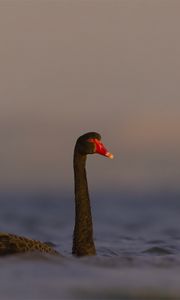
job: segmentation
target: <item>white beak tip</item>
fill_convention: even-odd
[[[108,152],[107,152],[106,156],[111,159],[115,158],[114,157],[114,156],[112,153]]]

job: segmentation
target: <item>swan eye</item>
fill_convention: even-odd
[[[94,138],[89,138],[91,139],[86,140],[91,143],[96,144],[98,140]]]
[[[95,154],[96,152],[96,140],[98,139],[92,138],[91,138],[87,140],[89,143],[93,144],[93,150]]]

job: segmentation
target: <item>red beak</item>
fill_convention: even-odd
[[[89,139],[89,142],[93,142],[95,145],[95,153],[97,153],[110,158],[111,159],[113,159],[114,155],[113,157],[113,154],[108,151],[100,140],[96,139]]]

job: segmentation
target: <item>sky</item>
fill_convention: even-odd
[[[89,182],[93,189],[100,189],[158,190],[180,190],[180,42],[180,2],[172,0],[115,0],[52,0],[1,0],[0,5],[0,137],[1,142],[0,153],[0,188],[29,187],[71,188],[73,185],[72,158],[74,144],[78,136],[89,131],[101,132],[103,144],[114,154],[114,160],[95,155],[89,157],[87,169]]]

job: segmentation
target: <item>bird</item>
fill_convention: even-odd
[[[73,159],[74,179],[75,207],[75,222],[73,234],[72,254],[77,257],[84,256],[91,256],[96,255],[96,250],[93,237],[93,227],[91,209],[87,178],[86,173],[86,165],[87,155],[96,153],[107,157],[111,159],[113,158],[113,154],[108,151],[103,144],[101,140],[101,135],[96,132],[89,132],[80,136],[75,143]],[[0,256],[22,253],[33,252],[37,252],[50,254],[55,255],[62,255],[58,251],[53,248],[50,244],[20,236],[13,234],[0,232]]]

